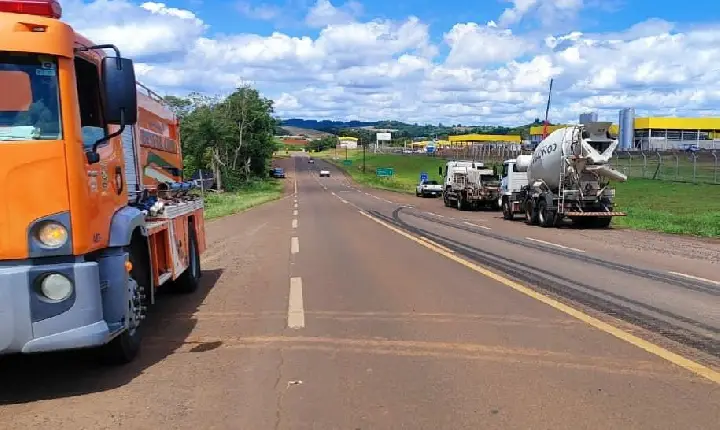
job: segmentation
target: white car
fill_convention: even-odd
[[[322,177],[330,177],[330,171],[328,170],[323,170],[325,169],[321,170],[320,169],[319,176]]]

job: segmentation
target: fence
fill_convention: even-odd
[[[611,162],[612,166],[629,177],[682,182],[720,184],[720,150],[701,150],[696,152],[676,151],[628,151],[616,152]],[[513,144],[474,144],[461,147],[439,149],[435,156],[444,159],[460,159],[482,161],[489,164],[494,163],[501,163],[505,160],[513,158],[521,154],[531,154],[532,151],[521,149],[521,145]],[[424,154],[413,154],[409,156],[428,156]]]

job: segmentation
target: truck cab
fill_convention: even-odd
[[[182,161],[177,120],[158,97],[140,95],[132,60],[124,58],[113,44],[95,45],[59,19],[63,12],[57,0],[1,0],[0,7],[0,184],[5,204],[0,210],[0,355],[99,347],[112,362],[129,362],[138,351],[146,307],[154,302],[154,289],[168,280],[192,289],[199,277],[199,254],[204,249],[202,200],[194,201],[182,196],[189,187],[182,181]],[[162,188],[174,201],[158,194]],[[183,202],[181,209],[171,201]],[[109,57],[104,50],[115,52]]]

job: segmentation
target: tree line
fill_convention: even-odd
[[[195,92],[186,97],[166,96],[165,101],[180,119],[180,138],[183,152],[184,176],[189,179],[201,169],[205,172],[212,172],[218,190],[233,190],[254,179],[266,177],[273,152],[278,149],[274,137],[275,128],[280,122],[273,117],[274,112],[273,101],[261,96],[257,90],[244,84],[226,98],[205,95]]]

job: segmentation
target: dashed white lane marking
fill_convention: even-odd
[[[370,196],[371,194],[366,192],[363,194]]]
[[[297,216],[298,214],[298,210],[294,210],[293,212],[293,216]]]
[[[569,247],[562,245],[533,238],[529,237],[525,237],[526,240],[528,240],[540,243],[547,245],[569,250],[582,253],[586,253],[584,252],[586,251],[575,248]]]
[[[678,272],[669,271],[668,273],[686,278],[700,281],[710,283],[716,285],[720,285],[720,281],[711,280],[706,278],[698,277],[691,275]]]
[[[393,202],[389,200],[385,199],[382,199],[384,202],[392,204]]]
[[[348,203],[348,201],[344,199],[340,198],[341,201],[346,204]]]
[[[296,203],[298,202],[294,203],[294,208],[297,208],[298,207],[298,203]]]
[[[291,240],[291,253],[294,254],[295,254],[299,252],[299,238],[297,237],[292,237]]]
[[[297,194],[297,181],[298,180],[294,179],[294,194]]]
[[[290,287],[287,324],[289,328],[298,329],[303,328],[305,324],[302,288],[302,279],[299,277],[290,278]]]
[[[377,196],[375,196],[373,195],[372,197],[378,200],[379,200],[381,199]]]
[[[486,226],[480,225],[479,225],[465,221],[464,220],[464,224],[474,227],[489,230],[491,230],[491,228]]]
[[[298,221],[297,219],[293,219],[292,222],[292,228],[295,229],[298,227]]]

